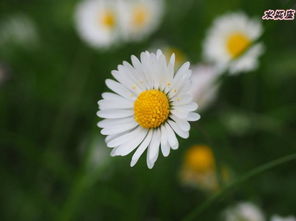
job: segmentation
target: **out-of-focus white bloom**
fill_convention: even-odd
[[[219,83],[218,85],[217,78],[219,77],[219,73],[215,67],[210,65],[203,64],[199,64],[192,67],[192,92],[194,99],[199,105],[200,109],[203,110],[207,108],[215,99],[217,95],[217,92],[219,88]]]
[[[175,57],[172,55],[168,64],[162,52],[159,49],[156,54],[147,52],[141,52],[140,60],[134,56],[131,57],[132,65],[126,62],[118,66],[118,69],[111,72],[116,81],[110,79],[106,80],[106,84],[113,92],[102,93],[102,99],[98,102],[99,106],[98,116],[105,119],[98,123],[102,134],[106,136],[107,147],[113,148],[111,156],[125,156],[136,150],[132,158],[131,166],[135,165],[142,154],[147,148],[147,164],[150,169],[153,167],[158,157],[160,150],[165,157],[169,155],[171,149],[178,149],[179,143],[176,134],[183,138],[188,138],[190,127],[189,121],[197,121],[201,116],[194,112],[198,107],[196,103],[192,101],[192,97],[190,91],[190,82],[191,73],[189,62],[184,63],[176,73],[174,69]]]
[[[274,215],[271,217],[271,221],[296,221],[296,218],[294,216],[282,217],[281,217],[277,215]]]
[[[19,45],[25,47],[33,46],[38,40],[38,36],[35,24],[33,22],[30,18],[24,15],[11,15],[11,16],[1,21],[0,26],[0,45],[5,46],[11,43]]]
[[[110,160],[109,153],[106,147],[103,137],[99,136],[96,135],[88,146],[85,146],[87,151],[88,150],[89,150],[88,157],[88,168],[92,170],[95,170],[102,167],[107,164]]]
[[[90,185],[94,183],[99,179],[108,179],[113,172],[113,168],[110,164],[112,160],[109,156],[109,152],[104,141],[104,138],[96,133],[90,133],[89,135],[84,138],[81,142],[80,149],[81,159],[84,163],[84,178],[86,181],[88,185]],[[106,171],[102,174],[101,172],[102,170]]]
[[[265,221],[265,217],[261,209],[254,204],[249,202],[242,202],[233,207],[229,208],[225,211],[224,218],[225,221]]]
[[[142,39],[146,37],[152,33],[159,25],[162,17],[164,13],[164,4],[163,0],[119,0],[119,11],[121,28],[123,33],[124,38],[128,41],[133,40],[137,41]]]
[[[97,48],[106,48],[119,42],[122,40],[127,41],[137,41],[147,36],[157,28],[161,21],[164,9],[164,4],[163,0],[83,0],[78,6],[75,15],[75,20],[78,32],[82,39],[91,46]]]
[[[230,111],[232,112],[227,112],[222,115],[224,116],[221,116],[221,121],[228,130],[233,134],[238,135],[242,135],[251,130],[252,126],[252,122],[250,118],[251,117],[247,115],[238,111]]]
[[[237,74],[237,73],[250,71],[256,69],[258,65],[258,57],[264,52],[264,48],[262,43],[254,43],[262,35],[262,23],[258,20],[249,18],[243,13],[231,13],[220,17],[215,20],[213,25],[208,32],[203,47],[204,56],[206,60],[214,63],[220,70],[228,69],[231,74]]]
[[[119,22],[117,7],[117,1],[107,0],[83,0],[77,7],[75,15],[75,20],[77,29],[79,34],[83,40],[91,46],[97,48],[105,48],[117,43],[120,37]]]

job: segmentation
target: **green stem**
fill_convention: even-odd
[[[254,177],[273,168],[274,168],[288,162],[292,161],[296,159],[296,153],[295,153],[277,159],[262,165],[248,172],[244,175],[240,177],[227,186],[223,188],[222,189],[222,190],[213,195],[209,198],[200,206],[196,208],[183,219],[184,221],[197,220],[197,217],[200,215],[208,208],[214,203],[219,200],[223,196],[230,190],[236,187]]]

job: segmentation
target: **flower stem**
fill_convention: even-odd
[[[199,216],[214,203],[217,201],[230,190],[256,176],[267,171],[283,164],[291,161],[296,160],[296,153],[291,154],[269,162],[258,167],[248,172],[244,175],[240,177],[225,187],[221,189],[222,190],[213,195],[204,202],[201,206],[197,207],[183,219],[184,221],[197,220],[198,215]]]

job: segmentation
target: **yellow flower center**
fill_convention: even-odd
[[[116,19],[114,13],[111,11],[106,11],[104,12],[102,13],[104,14],[101,14],[99,19],[100,23],[101,24],[107,28],[113,28],[116,24]]]
[[[212,151],[208,146],[198,145],[190,148],[187,152],[185,156],[185,165],[188,169],[199,172],[205,172],[213,170],[215,166],[214,157]]]
[[[162,92],[158,90],[152,89],[154,90],[148,90],[141,93],[138,97],[134,103],[134,107],[135,119],[143,128],[155,128],[159,127],[162,123],[166,121],[169,115],[170,109],[169,101],[165,93]]]
[[[148,11],[145,7],[141,6],[140,7],[136,7],[133,12],[133,24],[138,27],[143,27],[141,26],[145,25],[149,15]]]
[[[238,32],[236,32],[228,36],[228,38],[226,44],[227,49],[231,56],[233,58],[237,57],[248,48],[251,43],[251,41],[248,36],[245,35],[245,34]]]

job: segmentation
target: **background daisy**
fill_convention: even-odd
[[[225,215],[224,220],[227,221],[236,221],[240,220],[249,221],[265,221],[265,218],[263,213],[260,208],[256,205],[250,202],[242,202],[230,208],[225,211]]]
[[[211,193],[216,191],[220,189],[221,184],[224,185],[230,181],[230,172],[228,168],[224,166],[220,169],[216,167],[216,162],[213,151],[209,146],[203,145],[195,145],[186,150],[182,164],[182,167],[180,173],[180,179],[182,184],[195,188],[198,188],[204,191]]]
[[[214,156],[212,150],[208,146],[202,145],[198,145],[190,147],[186,152],[180,175],[181,183],[194,187],[198,187],[202,189],[202,190],[211,191],[217,190],[218,184],[216,175],[215,170],[215,161]]]
[[[166,58],[159,49],[156,54],[147,52],[142,52],[139,60],[134,56],[131,57],[132,65],[126,62],[118,66],[118,70],[112,71],[112,75],[118,81],[110,80],[106,81],[107,86],[115,93],[102,93],[103,99],[98,102],[100,111],[96,114],[105,120],[99,122],[98,126],[104,129],[100,132],[108,137],[106,137],[107,146],[113,148],[111,156],[125,156],[136,149],[131,162],[131,166],[134,166],[143,153],[147,148],[147,165],[151,169],[158,157],[160,149],[165,157],[169,155],[171,149],[178,149],[179,145],[175,133],[184,139],[189,137],[190,124],[187,121],[196,121],[201,117],[194,112],[197,108],[197,104],[192,101],[192,97],[190,93],[190,83],[191,71],[189,68],[189,62],[184,63],[177,72],[174,71],[175,56],[172,55],[169,63],[167,65]]]
[[[119,9],[120,21],[124,37],[127,41],[140,40],[148,36],[158,27],[161,22],[161,19],[164,13],[164,4],[163,0],[121,0],[119,3]]]
[[[216,19],[210,29],[208,30],[206,38],[203,45],[203,55],[206,60],[214,63],[219,68],[223,69],[228,69],[231,74],[250,71],[256,69],[258,65],[258,58],[263,52],[263,44],[254,42],[261,36],[263,29],[259,19],[250,19],[243,13],[239,12],[237,13],[232,13],[224,15]]]
[[[220,85],[217,81],[220,74],[217,69],[213,66],[205,64],[198,64],[192,67],[193,74],[192,72],[192,88],[191,88],[193,96],[195,101],[199,104],[200,110],[204,110],[215,100]]]
[[[274,215],[271,217],[271,221],[296,221],[296,218],[294,216],[282,217],[278,215]]]
[[[120,38],[119,19],[116,1],[110,0],[84,0],[79,3],[76,9],[75,15],[75,19],[76,27],[81,38],[88,44],[93,47],[98,48],[104,48],[109,47],[117,43]]]

